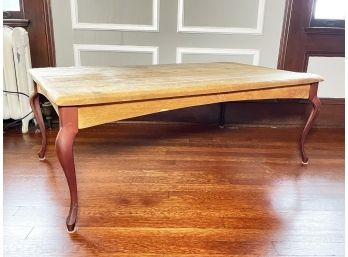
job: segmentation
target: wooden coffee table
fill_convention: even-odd
[[[38,154],[41,161],[45,159],[46,141],[46,133],[39,103],[39,94],[44,95],[52,104],[59,116],[60,128],[55,145],[57,155],[66,176],[70,192],[71,202],[66,224],[69,232],[75,232],[78,207],[77,186],[73,153],[73,143],[78,130],[102,124],[153,113],[193,106],[232,101],[272,99],[310,99],[313,108],[303,131],[300,142],[300,147],[303,165],[308,163],[308,158],[304,150],[304,142],[320,107],[320,102],[317,96],[318,83],[323,80],[320,76],[311,74],[290,72],[255,66],[233,63],[207,63],[205,64],[182,64],[116,67],[80,67],[32,69],[30,72],[36,84],[30,100],[31,105],[42,134],[42,141],[41,148]]]

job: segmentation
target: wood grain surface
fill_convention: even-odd
[[[265,128],[219,129],[215,126],[189,125],[118,123],[81,130],[75,141],[75,153],[79,188],[80,210],[79,229],[77,234],[69,235],[64,228],[66,214],[69,207],[68,187],[54,150],[54,142],[57,130],[48,130],[48,148],[45,162],[38,162],[35,154],[39,149],[40,135],[32,133],[23,136],[19,129],[4,133],[4,221],[5,257],[37,256],[62,257],[68,256],[95,257],[124,256],[131,257],[160,257],[165,256],[176,257],[209,256],[216,257],[237,256],[242,257],[311,256],[344,256],[344,129],[313,129],[308,138],[307,150],[313,162],[305,168],[299,165],[298,139],[302,128],[275,129]]]
[[[297,85],[306,85],[324,80],[320,76],[311,74],[282,71],[263,67],[234,63],[207,63],[203,64],[182,64],[112,67],[73,67],[32,69],[30,73],[39,86],[39,92],[43,94],[53,103],[59,106],[85,105],[127,101],[143,100],[174,97],[212,94],[278,87],[283,87]]]
[[[78,106],[78,128],[80,129],[102,124],[126,119],[154,113],[163,112],[176,109],[201,105],[223,102],[247,100],[278,99],[287,98],[308,99],[310,85],[304,85],[300,86],[293,86],[289,87],[273,88],[225,93],[217,94],[194,96],[180,97],[151,100],[134,101],[84,106]]]

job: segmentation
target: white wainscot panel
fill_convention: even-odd
[[[265,8],[265,0],[218,0],[220,1],[212,0],[178,0],[178,5],[177,32],[193,33],[210,33],[233,34],[250,34],[257,35],[262,34]],[[185,1],[193,1],[187,3]],[[229,9],[225,7],[229,5]]]
[[[101,58],[105,52],[114,53],[123,53],[121,58],[125,58],[124,52],[132,55],[128,56],[132,59],[124,61],[124,65],[137,64],[158,64],[158,46],[140,46],[118,45],[102,45],[80,44],[74,44],[74,57],[75,65],[78,66],[84,65],[82,62],[81,53],[83,52],[98,53],[99,51]],[[144,54],[151,54],[150,63],[142,63],[138,60],[133,57],[135,53],[141,54],[140,58],[141,57],[144,61],[146,58]],[[101,65],[100,61],[96,55],[89,55],[89,59],[94,58],[96,62],[96,65]],[[110,65],[110,60],[105,59],[105,65]],[[134,62],[131,61],[133,58]],[[90,63],[86,65],[91,65]]]
[[[328,98],[345,98],[345,57],[310,57],[309,59],[307,72],[317,74],[324,77],[325,81],[321,82],[319,86],[318,95],[319,97]]]
[[[86,17],[82,17],[84,21],[80,21],[79,13],[80,14],[79,6],[79,0],[70,0],[71,9],[72,29],[89,30],[108,30],[131,31],[151,31],[155,32],[159,31],[159,0],[152,0],[152,8],[150,8],[151,13],[152,17],[151,20],[151,24],[140,24],[112,23],[98,22],[94,21],[99,17],[93,17],[100,14],[103,10],[98,10],[98,5],[103,7],[102,2],[106,0],[88,0],[94,2],[95,2],[96,7],[92,6],[88,6],[89,9],[85,11],[92,12],[87,15],[87,17],[91,17],[91,21],[86,21]],[[124,15],[122,12],[120,16],[121,16],[128,20],[129,16],[135,17],[138,20],[140,16],[139,11],[139,6],[135,5],[134,15]],[[110,14],[104,16],[111,16],[108,18],[118,18],[111,11]],[[126,2],[123,4],[130,4],[125,0]],[[84,5],[84,9],[88,8]],[[82,0],[80,1],[86,1]]]
[[[238,62],[248,64],[258,65],[259,63],[260,50],[256,49],[233,49],[211,48],[192,48],[178,47],[176,53],[176,63],[190,62],[190,63],[194,62],[198,63],[205,62]],[[189,57],[185,61],[185,56]]]

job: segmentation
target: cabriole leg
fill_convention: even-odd
[[[304,144],[308,134],[320,109],[321,103],[318,97],[317,98],[318,83],[315,83],[310,86],[309,100],[311,101],[312,105],[312,110],[301,136],[300,146],[301,152],[302,162],[303,166],[308,164],[308,158],[304,148]]]
[[[39,100],[39,95],[37,90],[37,86],[35,83],[33,93],[30,97],[30,104],[36,120],[39,126],[41,132],[42,138],[41,148],[38,154],[40,160],[45,160],[45,155],[46,147],[47,143],[45,126],[40,107]]]
[[[59,115],[60,129],[57,136],[55,145],[58,158],[63,169],[66,177],[70,193],[70,208],[68,216],[66,220],[67,230],[71,233],[75,232],[75,228],[77,218],[78,208],[77,186],[75,168],[73,152],[73,145],[75,137],[78,131],[77,116],[77,107],[59,107]]]

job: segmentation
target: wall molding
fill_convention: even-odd
[[[259,0],[257,24],[256,28],[251,28],[229,27],[221,27],[199,26],[184,26],[184,0],[178,0],[178,9],[177,28],[177,32],[190,33],[206,33],[229,34],[242,34],[261,35],[263,32],[263,24],[264,20],[265,4],[266,0]]]
[[[82,30],[107,30],[130,31],[138,31],[159,32],[159,9],[160,7],[159,0],[152,0],[152,25],[136,24],[126,24],[104,23],[85,23],[79,22],[78,17],[78,5],[77,0],[70,0],[71,12],[72,28]]]
[[[93,52],[100,51],[121,52],[126,52],[147,53],[151,53],[152,55],[152,64],[158,64],[158,47],[156,46],[141,46],[119,45],[105,45],[85,44],[73,44],[74,54],[74,60],[75,66],[81,66],[81,52]]]
[[[234,49],[214,48],[195,48],[177,47],[176,50],[176,63],[182,63],[182,59],[184,54],[206,54],[223,55],[227,56],[232,55],[252,55],[253,57],[253,65],[259,65],[260,55],[260,50],[256,49]]]

